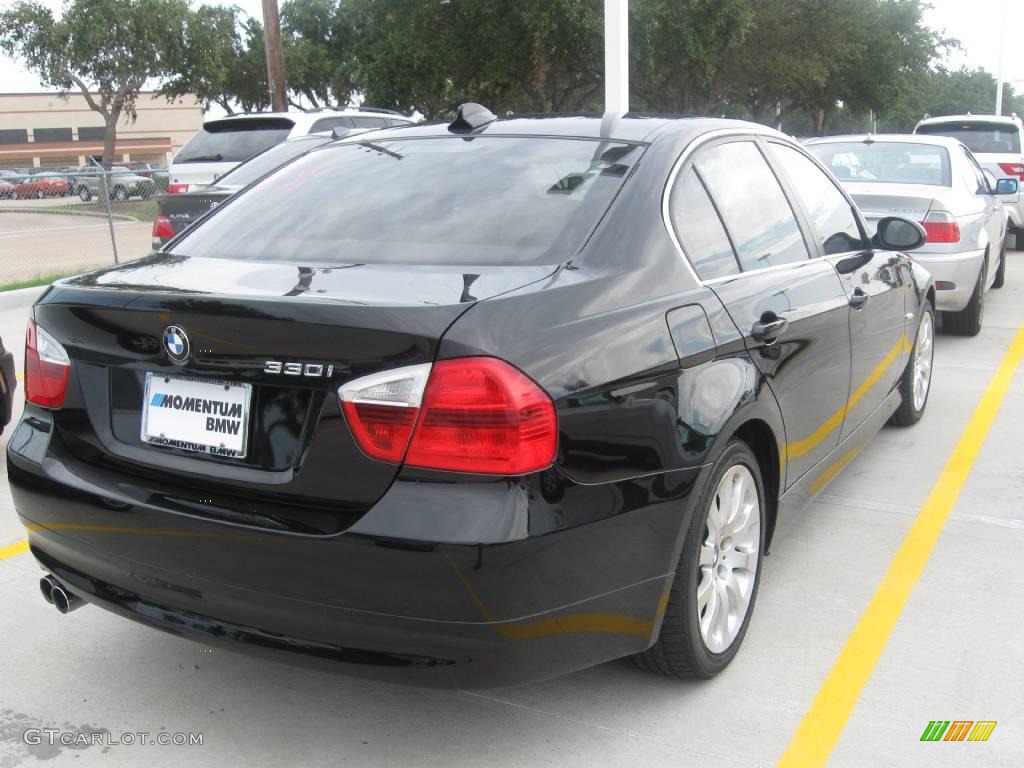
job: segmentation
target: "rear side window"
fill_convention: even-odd
[[[210,162],[242,162],[286,139],[293,126],[293,122],[285,118],[256,118],[252,119],[210,121],[185,144],[174,159],[173,163]]]
[[[738,274],[740,270],[731,244],[720,219],[696,171],[691,170],[681,182],[676,185],[670,200],[671,218],[684,252],[702,281]]]
[[[716,145],[700,153],[694,164],[703,178],[730,235],[743,270],[747,271],[807,260],[809,254],[794,214],[775,176],[758,148],[749,140]]]
[[[558,263],[574,256],[602,216],[644,149],[635,145],[574,139],[452,136],[426,139],[396,139],[332,144],[296,160],[234,198],[178,243],[173,252],[196,256],[335,265],[373,263],[439,264],[481,264]]]
[[[339,127],[349,128],[353,126],[348,117],[340,116],[342,117],[332,117],[322,118],[314,122],[308,132],[310,134],[333,131],[334,128]]]
[[[1016,126],[978,121],[962,121],[964,122],[931,124],[918,126],[915,130],[917,134],[946,136],[958,139],[974,153],[1007,154],[1017,154],[1021,152],[1020,131]]]
[[[354,116],[350,118],[356,128],[379,128],[388,127],[388,121],[384,118],[376,117]]]
[[[773,142],[770,146],[784,173],[790,180],[809,218],[825,254],[830,255],[860,250],[868,247],[850,204],[833,182],[813,162],[791,147]]]

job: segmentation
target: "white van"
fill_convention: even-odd
[[[182,148],[174,158],[169,170],[168,194],[176,194],[214,183],[218,178],[246,160],[288,138],[308,134],[329,133],[338,127],[362,130],[411,125],[414,121],[394,111],[362,108],[341,110],[322,110],[306,112],[264,113],[245,114],[210,120]]]
[[[1018,116],[973,115],[969,114],[928,118],[918,121],[914,134],[942,135],[956,138],[968,147],[978,162],[997,179],[1005,177],[1017,179],[1021,187],[1024,187],[1024,124]],[[1009,215],[1009,224],[1018,234],[1017,248],[1021,248],[1024,237],[1018,233],[1024,232],[1024,188],[1013,195],[999,196]]]

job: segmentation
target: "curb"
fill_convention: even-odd
[[[5,310],[29,307],[50,287],[46,285],[0,292],[0,310]]]

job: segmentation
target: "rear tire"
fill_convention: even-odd
[[[114,190],[112,194],[112,199],[116,201],[123,201],[127,200],[128,196],[127,192],[124,187],[117,186]]]
[[[986,274],[986,268],[984,263],[968,305],[962,310],[958,312],[944,312],[943,317],[943,329],[956,335],[969,336],[975,336],[981,331],[983,321]]]
[[[934,356],[934,336],[935,332],[934,313],[931,303],[926,300],[922,306],[920,321],[916,331],[914,344],[905,369],[898,384],[902,403],[890,418],[890,423],[899,426],[910,426],[917,423],[924,413],[929,395]]]
[[[88,188],[84,186],[81,186],[78,191],[78,195],[81,201],[88,202],[91,198],[91,194]]]
[[[997,269],[992,287],[994,289],[998,289],[1003,287],[1005,280],[1005,273],[1007,249],[1006,235],[1004,237],[999,257],[999,265]]]
[[[740,440],[732,440],[715,464],[695,509],[683,545],[658,638],[650,649],[633,657],[637,667],[669,677],[707,679],[721,672],[733,659],[741,646],[754,608],[763,558],[765,497],[759,464],[747,444]]]

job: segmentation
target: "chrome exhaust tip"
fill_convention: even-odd
[[[53,605],[61,614],[67,614],[76,609],[84,605],[84,601],[79,597],[70,592],[58,582],[54,587],[51,593]]]
[[[52,605],[54,601],[53,599],[52,592],[58,583],[52,575],[47,574],[39,580],[39,584],[40,592],[47,603]]]

